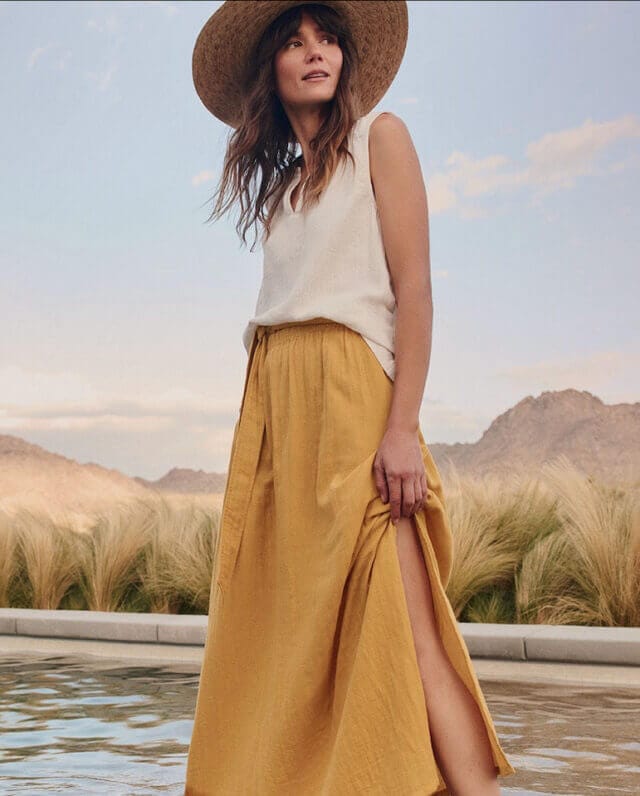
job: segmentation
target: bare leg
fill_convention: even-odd
[[[450,662],[438,630],[435,614],[428,571],[413,518],[401,517],[397,524],[397,550],[417,657],[426,701],[434,753],[443,776],[452,796],[499,796],[500,792],[490,746],[483,720],[475,701]]]

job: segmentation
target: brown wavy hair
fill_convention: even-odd
[[[347,146],[347,137],[354,123],[361,114],[359,100],[353,88],[358,66],[357,49],[343,17],[331,7],[316,3],[305,3],[293,7],[279,15],[264,32],[255,51],[255,59],[249,70],[245,90],[241,97],[241,124],[229,134],[222,175],[211,201],[216,202],[208,221],[219,218],[238,200],[240,207],[240,216],[236,224],[236,231],[246,246],[246,235],[251,226],[263,228],[262,243],[269,237],[273,215],[302,157],[296,155],[297,140],[276,91],[274,56],[298,30],[303,11],[307,12],[319,26],[336,37],[343,54],[342,69],[333,99],[327,103],[326,114],[317,134],[309,143],[313,156],[303,196],[303,209],[316,202],[342,160],[353,157]],[[257,188],[255,195],[251,188],[255,184]],[[257,236],[250,250],[254,249]]]

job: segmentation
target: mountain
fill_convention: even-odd
[[[214,497],[211,506],[219,503],[219,494],[223,492],[227,475],[175,468],[156,481],[128,477],[116,469],[107,468],[93,462],[81,463],[15,436],[0,434],[0,508],[10,514],[21,508],[44,511],[51,518],[61,522],[67,520],[78,527],[85,527],[88,518],[98,511],[111,509],[116,502],[126,502],[134,498],[142,498],[161,493],[185,495],[199,493]]]
[[[94,510],[109,507],[116,501],[148,495],[149,491],[117,470],[107,468],[91,462],[83,464],[12,435],[0,435],[0,508],[10,512],[24,506],[35,510],[40,509],[55,517],[68,516],[73,519]]]
[[[438,467],[444,471],[451,462],[461,473],[477,475],[488,473],[500,475],[516,472],[533,473],[538,471],[542,464],[564,454],[579,470],[600,480],[617,484],[640,482],[640,402],[633,403],[607,404],[587,391],[568,389],[561,391],[544,391],[538,397],[527,396],[495,419],[477,442],[449,444],[426,442]]]
[[[590,392],[569,389],[561,391],[545,391],[536,397],[528,396],[497,417],[476,442],[448,444],[425,441],[446,481],[448,465],[453,464],[461,474],[480,476],[485,474],[508,475],[517,472],[535,474],[545,462],[563,454],[585,473],[603,481],[617,485],[640,483],[640,403],[605,404]],[[0,508],[10,511],[22,505],[41,506],[50,514],[83,515],[104,507],[108,508],[116,501],[157,494],[222,496],[227,475],[176,467],[155,481],[132,477],[92,462],[83,464],[12,435],[0,435]]]
[[[155,481],[149,481],[140,477],[134,477],[134,480],[144,486],[163,492],[186,494],[197,493],[223,493],[226,483],[226,473],[207,473],[201,469],[196,471],[188,468],[172,468],[169,472]]]

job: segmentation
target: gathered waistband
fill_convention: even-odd
[[[249,384],[255,373],[254,362],[256,358],[260,359],[266,355],[266,351],[271,345],[266,342],[267,338],[279,332],[285,333],[284,342],[290,338],[286,334],[286,330],[294,330],[300,327],[308,327],[310,332],[315,327],[333,327],[341,329],[349,328],[344,324],[334,320],[322,317],[316,317],[307,320],[293,321],[275,324],[260,324],[256,326],[254,335],[247,362],[244,388],[240,406],[240,416],[242,416],[246,396]]]
[[[255,332],[257,340],[261,340],[266,335],[270,335],[277,331],[293,327],[304,326],[326,325],[343,326],[340,322],[322,317],[319,317],[306,320],[285,322],[283,323],[257,326]]]

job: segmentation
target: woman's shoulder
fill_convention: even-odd
[[[384,109],[374,109],[367,114],[368,126],[372,129],[378,129],[382,127],[387,129],[396,130],[402,127],[407,127],[400,116],[393,112],[382,108]]]
[[[369,143],[370,147],[378,147],[390,150],[396,148],[400,151],[404,151],[413,145],[412,138],[408,128],[403,119],[393,112],[384,110],[380,110],[371,118],[368,126],[369,130]]]
[[[362,140],[366,141],[373,135],[373,131],[382,128],[392,131],[386,134],[393,136],[398,127],[404,124],[401,118],[394,113],[384,108],[374,108],[359,118],[355,123],[353,127],[353,138],[356,140]]]

